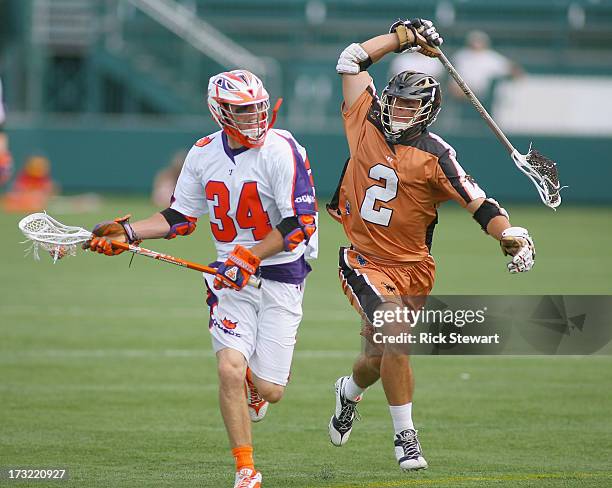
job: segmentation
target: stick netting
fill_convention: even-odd
[[[83,228],[73,226],[69,226],[62,224],[45,213],[37,213],[26,216],[19,223],[19,228],[27,239],[24,243],[28,243],[32,244],[26,250],[26,255],[31,253],[37,261],[40,259],[39,248],[41,248],[50,254],[54,262],[68,255],[75,255],[77,246],[91,238],[91,233]]]
[[[554,209],[560,205],[561,201],[560,190],[564,188],[560,184],[557,166],[555,162],[543,155],[538,151],[530,147],[529,151],[525,156],[516,151],[512,155],[515,162],[519,169],[529,177],[536,187],[541,198],[544,204]]]

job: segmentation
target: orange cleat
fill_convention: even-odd
[[[243,468],[236,472],[235,479],[235,483],[234,488],[261,488],[262,477],[261,473],[253,469],[249,468]]]
[[[252,380],[252,373],[249,367],[247,369],[247,373],[245,379],[245,389],[249,413],[252,422],[260,422],[266,415],[269,403],[261,397],[255,385]]]

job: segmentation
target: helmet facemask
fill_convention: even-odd
[[[401,73],[390,80],[389,84],[382,93],[381,102],[381,111],[380,116],[385,136],[390,143],[398,143],[401,139],[408,140],[420,135],[430,124],[434,122],[439,111],[441,98],[439,84],[432,76],[409,71]]]
[[[269,100],[266,99],[260,102],[242,105],[224,103],[220,103],[218,112],[221,125],[229,135],[233,137],[247,147],[256,147],[262,145],[268,129],[268,122]]]

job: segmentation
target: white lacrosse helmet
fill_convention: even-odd
[[[260,79],[247,70],[234,70],[227,72],[223,72],[210,78],[208,88],[208,106],[215,121],[230,137],[247,147],[258,147],[263,145],[267,131],[273,124],[268,124],[269,96]]]

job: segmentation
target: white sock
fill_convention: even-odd
[[[359,397],[363,394],[366,389],[359,387],[355,382],[352,374],[344,384],[344,391],[343,391],[345,398],[351,401],[358,401]]]
[[[398,406],[389,406],[395,432],[397,434],[407,429],[414,429],[414,425],[412,419],[412,402],[404,405]]]

